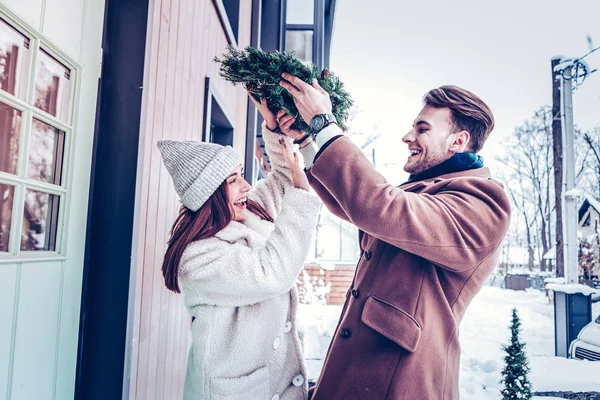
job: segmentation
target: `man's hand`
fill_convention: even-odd
[[[328,93],[320,87],[316,79],[313,79],[312,86],[306,83],[300,79],[290,74],[285,73],[281,75],[284,79],[279,84],[286,89],[293,96],[295,104],[300,114],[306,123],[309,124],[314,116],[318,114],[332,114],[332,104]]]

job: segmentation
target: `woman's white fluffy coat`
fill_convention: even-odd
[[[263,135],[273,171],[249,193],[248,197],[262,205],[274,219],[274,224],[264,220],[249,212],[246,220],[241,223],[233,221],[214,237],[191,243],[184,252],[179,268],[179,280],[188,310],[195,319],[192,325],[192,346],[189,353],[184,395],[185,400],[298,400],[307,398],[306,373],[304,366],[302,344],[298,333],[296,317],[298,300],[295,282],[307,255],[314,232],[321,203],[315,195],[293,187],[289,167],[283,157],[278,141],[280,136],[266,129],[263,123]],[[294,145],[286,138],[288,146]]]

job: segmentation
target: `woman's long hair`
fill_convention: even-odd
[[[226,180],[197,212],[182,206],[176,219],[170,231],[170,238],[162,267],[162,271],[166,287],[176,293],[180,293],[178,281],[178,271],[182,256],[188,245],[195,241],[212,237],[227,226],[233,219],[233,211],[227,198],[226,185]],[[273,222],[271,216],[256,202],[248,200],[247,205],[247,210],[266,220]]]

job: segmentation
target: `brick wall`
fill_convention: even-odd
[[[352,282],[355,271],[355,264],[349,265],[334,265],[333,269],[328,268],[326,269],[322,268],[319,264],[312,263],[305,265],[304,270],[311,278],[311,283],[314,279],[312,278],[323,279],[325,285],[330,284],[330,291],[326,296],[327,304],[340,305],[344,303],[346,297],[346,293]],[[298,285],[298,289],[302,289],[303,285],[302,281],[303,273],[301,272]]]

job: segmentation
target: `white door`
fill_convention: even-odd
[[[76,366],[86,221],[98,81],[101,58],[101,42],[104,7],[104,0],[0,0],[0,396],[9,399],[73,399]]]

